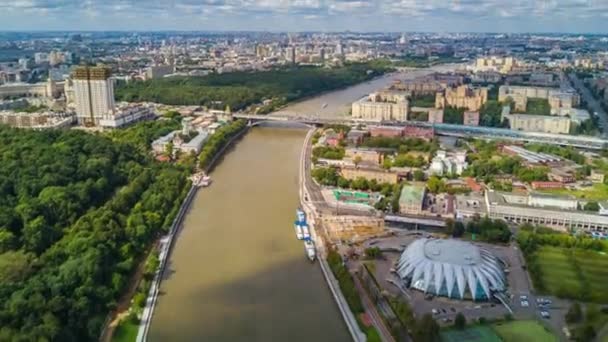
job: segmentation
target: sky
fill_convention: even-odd
[[[560,32],[583,33],[608,33],[608,0],[364,0],[123,0],[0,0],[0,30],[116,30],[139,31],[176,30],[204,30],[217,31],[232,30],[255,31],[347,31],[403,32],[412,31],[439,32]]]

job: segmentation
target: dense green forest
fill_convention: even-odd
[[[136,264],[150,247],[151,242],[170,226],[189,187],[186,167],[156,163],[140,149],[151,139],[177,123],[166,121],[139,124],[113,135],[95,135],[76,130],[56,131],[32,131],[0,127],[0,284],[0,341],[96,341],[106,317],[123,291]]]
[[[273,101],[258,109],[260,113],[267,113],[288,102],[327,91],[344,87],[370,79],[387,71],[389,66],[385,63],[379,63],[369,62],[348,64],[343,67],[329,69],[316,67],[301,67],[277,69],[271,71],[257,72],[237,72],[222,74],[212,74],[201,77],[176,77],[159,79],[142,82],[123,83],[119,84],[116,90],[116,96],[119,100],[130,101],[149,101],[168,104],[181,105],[203,105],[223,109],[227,105],[234,110],[241,110],[265,100]]]

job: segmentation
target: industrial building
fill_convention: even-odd
[[[485,199],[487,211],[487,215],[491,218],[500,219],[519,224],[527,223],[543,225],[564,231],[571,229],[598,230],[608,231],[608,217],[588,212],[577,210],[578,206],[578,201],[572,197],[557,196],[534,193],[528,196],[494,191],[489,189],[485,194]]]

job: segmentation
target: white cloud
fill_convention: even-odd
[[[143,29],[155,29],[156,19],[163,18],[184,25],[182,19],[204,14],[219,19],[233,27],[242,24],[244,29],[248,28],[247,20],[251,22],[257,20],[257,27],[263,27],[279,20],[290,21],[284,25],[298,29],[298,18],[319,24],[330,23],[334,28],[344,23],[343,29],[348,29],[345,23],[351,23],[359,17],[377,17],[376,26],[387,25],[381,29],[400,31],[408,28],[394,26],[416,20],[426,22],[431,31],[434,23],[487,21],[486,26],[475,29],[493,31],[493,21],[507,20],[520,22],[527,27],[535,27],[535,22],[566,20],[575,30],[578,25],[587,26],[592,23],[603,31],[608,30],[601,22],[608,11],[608,0],[385,0],[0,0],[0,20],[3,24],[18,23],[20,27],[30,24],[32,29],[44,29],[33,25],[41,25],[45,21],[59,21],[68,17],[73,29],[78,29],[83,23],[73,22],[79,18],[96,17],[103,12],[109,26],[112,22],[122,24],[121,18],[131,17],[130,24],[139,26]],[[32,13],[44,13],[44,20],[37,21],[27,20]],[[193,25],[199,22],[191,21]]]

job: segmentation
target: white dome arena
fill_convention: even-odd
[[[478,247],[470,243],[458,240],[430,239],[423,238],[415,241],[408,246],[402,254],[398,263],[397,272],[409,287],[440,296],[460,299],[489,300],[494,292],[503,292],[506,288],[506,283],[503,264],[487,250]]]

